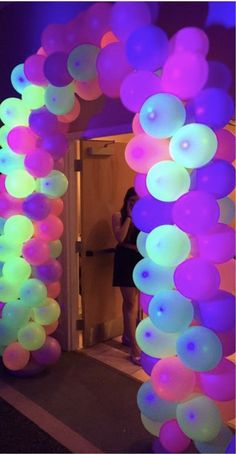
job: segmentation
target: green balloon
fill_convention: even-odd
[[[48,174],[47,177],[39,179],[39,191],[49,197],[53,198],[57,198],[63,196],[67,190],[68,185],[68,181],[65,175],[61,172],[57,170],[54,170]]]
[[[84,81],[88,81],[96,78],[97,74],[96,62],[100,49],[94,45],[88,44],[82,44],[72,50],[68,58],[68,70],[72,77],[76,80]]]
[[[46,338],[46,334],[44,328],[40,325],[37,323],[33,322],[29,322],[29,323],[23,326],[18,332],[18,340],[21,345],[26,349],[30,351],[33,351],[38,349],[42,347],[45,342]]]
[[[220,412],[214,401],[205,396],[202,395],[186,401],[177,405],[177,420],[179,425],[182,430],[187,436],[195,441],[202,442],[207,442],[213,440],[217,436],[220,431],[222,423],[221,419]]]
[[[17,331],[15,327],[13,326],[8,322],[2,319],[0,319],[0,345],[8,346],[6,345],[8,345],[17,339]]]
[[[6,178],[5,185],[8,193],[12,196],[16,198],[24,198],[30,195],[34,191],[36,187],[36,183],[34,177],[31,176],[26,170],[22,169],[16,169],[11,172]]]
[[[190,187],[190,178],[189,174],[185,168],[181,165],[173,161],[162,161],[153,165],[148,172],[146,181],[147,187],[151,195],[155,198],[162,201],[167,202],[175,201],[182,195],[188,191]]]
[[[38,279],[37,279],[31,278],[33,279],[29,279],[22,284],[19,291],[20,296],[22,303],[29,307],[37,307],[43,305],[47,296],[47,289],[43,282]]]
[[[0,117],[1,121],[9,127],[11,128],[15,126],[23,125],[27,126],[28,124],[28,120],[30,112],[30,110],[25,105],[23,101],[17,98],[6,98],[0,105]]]
[[[19,295],[19,286],[15,285],[17,284],[12,283],[4,278],[5,277],[0,277],[0,301],[4,302],[8,302],[13,301],[17,299]]]
[[[2,312],[2,319],[16,329],[18,329],[28,323],[30,318],[31,313],[31,309],[23,304],[19,301],[14,301],[16,302],[9,302],[5,304]]]
[[[20,169],[24,169],[24,156],[15,153],[10,150],[10,149],[6,147],[1,150],[0,157],[0,172],[7,175],[11,173],[14,170]]]
[[[75,98],[74,95],[74,84],[72,83],[65,87],[57,87],[50,85],[46,88],[45,93],[45,104],[48,110],[52,113],[56,115],[63,115],[71,111],[74,105]]]
[[[26,280],[30,277],[31,273],[31,267],[28,262],[24,259],[20,257],[16,257],[7,261],[4,265],[2,270],[3,276],[5,279],[10,281],[14,284],[19,284]]]
[[[19,242],[15,242],[15,238],[15,237],[8,234],[5,234],[0,236],[0,261],[4,262],[10,259],[11,258],[16,257],[21,255],[22,247],[22,246]],[[4,224],[3,230],[5,229],[5,225]]]
[[[62,251],[62,244],[60,240],[54,240],[56,241],[52,241],[49,243],[50,253],[51,257],[56,258],[60,256]]]
[[[45,102],[45,88],[39,86],[33,85],[27,85],[29,86],[25,87],[22,93],[22,98],[25,105],[30,109],[38,109],[44,106]]]
[[[6,125],[3,125],[0,129],[0,145],[2,148],[7,147],[8,147],[8,143],[7,138],[8,134],[11,129],[12,128]]]
[[[42,325],[49,325],[53,323],[59,319],[60,313],[61,312],[60,307],[56,300],[55,300],[51,298],[46,298],[45,303],[39,307],[34,309],[33,310],[33,315],[34,321]]]
[[[7,220],[4,226],[4,232],[8,237],[13,238],[17,242],[22,243],[28,240],[33,236],[34,232],[34,228],[32,223],[30,219],[25,216],[21,215],[14,215],[7,219]]]

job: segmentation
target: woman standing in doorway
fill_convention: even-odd
[[[123,315],[124,328],[122,340],[122,344],[130,346],[131,352],[131,361],[139,366],[140,362],[140,350],[136,342],[135,335],[136,326],[138,315],[138,292],[132,279],[133,270],[137,262],[143,257],[139,253],[136,246],[136,241],[139,231],[132,222],[132,209],[135,203],[138,199],[135,189],[132,187],[128,189],[124,199],[123,205],[120,211],[114,214],[112,218],[112,226],[115,238],[118,242],[115,253],[114,263],[113,282],[113,287],[120,287],[121,292],[123,299],[123,303],[122,307]]]

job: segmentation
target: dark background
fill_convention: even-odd
[[[49,23],[66,23],[81,11],[90,7],[94,2],[34,2],[0,2],[0,102],[7,97],[19,96],[11,86],[10,75],[13,68],[18,64],[24,62],[26,58],[37,51],[40,46],[40,40],[42,32]],[[208,60],[217,60],[226,64],[230,68],[234,80],[235,58],[235,2],[148,2],[151,9],[159,7],[159,14],[156,22],[158,26],[162,27],[170,38],[177,31],[186,26],[196,26],[201,28],[207,33],[210,43],[210,51],[208,55]],[[98,101],[86,103],[89,108],[83,109],[83,117],[81,125],[72,125],[72,130],[102,128],[104,123],[104,117],[108,118],[111,126],[120,123],[127,125],[128,130],[133,114],[125,110],[118,100],[100,98]],[[234,99],[234,84],[232,84],[231,93]],[[95,117],[91,120],[91,110]]]

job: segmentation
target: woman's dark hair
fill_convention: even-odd
[[[121,223],[122,225],[127,216],[127,209],[128,201],[131,197],[136,196],[137,196],[137,194],[134,188],[135,187],[130,187],[127,191],[124,198],[123,205],[120,211],[121,213]]]

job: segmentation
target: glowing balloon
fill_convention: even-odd
[[[18,342],[26,349],[32,351],[39,349],[44,343],[46,339],[46,334],[42,326],[41,326],[37,323],[31,321],[19,330],[18,335]]]
[[[140,292],[139,295],[139,303],[142,309],[145,313],[145,314],[149,314],[148,313],[149,304],[152,298],[152,295],[148,295],[144,293]]]
[[[4,262],[14,257],[20,256],[21,254],[21,249],[22,247],[20,243],[14,241],[12,235],[10,234],[6,235],[5,234],[1,235],[0,238],[0,261]],[[3,229],[3,233],[4,233],[5,223]]]
[[[199,93],[196,97],[187,104],[186,108],[189,116],[194,119],[196,123],[202,123],[214,129],[219,129],[224,127],[233,118],[234,112],[234,105],[233,100],[228,93],[226,93],[223,89],[215,88],[206,88]]]
[[[220,282],[220,275],[216,267],[209,262],[203,259],[197,258],[190,258],[178,265],[174,274],[174,280],[176,288],[179,292],[188,298],[196,300],[205,300],[209,298],[214,297],[219,288]]]
[[[62,272],[62,267],[60,263],[55,259],[49,259],[48,261],[40,265],[36,266],[35,271],[35,277],[39,279],[43,282],[45,283],[49,283],[57,281],[61,278]]]
[[[49,365],[53,364],[57,362],[61,355],[61,349],[60,345],[56,339],[50,336],[47,336],[45,342],[41,348],[32,352],[32,356],[38,364]]]
[[[195,315],[197,319],[200,323],[206,327],[215,331],[226,331],[234,328],[235,324],[235,298],[232,294],[222,290],[218,290],[218,291],[210,300],[206,299],[202,301],[195,302]]]
[[[152,420],[162,422],[168,419],[175,417],[176,413],[176,404],[171,402],[167,402],[159,397],[154,390],[153,386],[150,380],[144,382],[139,389],[137,396],[137,404],[141,413]]]
[[[235,453],[236,441],[236,436],[234,435],[231,439],[230,443],[227,445],[226,452],[227,454],[230,453],[234,454]]]
[[[167,92],[177,96],[181,99],[186,100],[192,98],[197,95],[206,83],[208,76],[208,65],[206,60],[200,53],[196,53],[184,51],[180,53],[176,52],[168,57],[163,67],[162,80],[162,88],[164,92]]]
[[[38,135],[43,137],[56,131],[58,127],[58,121],[55,115],[54,115],[48,110],[44,107],[43,108],[32,111],[29,117],[29,124],[31,129]]]
[[[179,128],[183,126],[186,116],[185,109],[181,101],[175,96],[171,94],[163,93],[153,95],[146,100],[141,108],[139,117],[140,123],[145,132],[150,135],[159,139],[163,138],[167,138],[173,135]]]
[[[75,96],[73,108],[66,114],[58,116],[58,119],[60,123],[70,123],[72,122],[79,116],[81,108],[79,100]]]
[[[199,169],[198,169],[192,173],[191,177],[192,183],[192,188],[208,192],[214,195],[217,199],[222,198],[226,196],[231,193],[234,188],[235,184],[235,169],[232,164],[224,160],[220,159],[216,159]]]
[[[209,49],[209,42],[207,34],[201,29],[196,27],[185,27],[180,30],[174,35],[172,39],[171,46],[172,53],[174,52],[178,53],[179,52],[183,52],[187,51],[195,53],[199,53],[206,57]]]
[[[58,216],[63,212],[64,206],[63,200],[60,198],[56,198],[58,199],[51,199],[51,214]]]
[[[204,393],[209,397],[214,400],[221,401],[227,401],[231,400],[235,398],[235,366],[232,362],[227,359],[223,358],[219,364],[213,369],[209,371],[199,373],[198,375],[201,388]]]
[[[34,228],[32,222],[25,216],[20,215],[16,215],[9,218],[8,218],[4,226],[4,233],[8,236],[14,238],[14,240],[18,242],[22,242],[26,241],[32,237],[34,232]]]
[[[53,158],[57,160],[65,156],[65,155],[68,150],[69,143],[67,138],[63,133],[59,132],[56,132],[52,134],[44,137],[41,145],[43,149],[52,155]]]
[[[18,198],[22,198],[26,197],[32,193],[35,189],[36,185],[34,178],[25,170],[21,169],[17,169],[8,174],[5,183],[8,193],[14,197]]]
[[[208,398],[204,396],[199,396],[177,405],[177,420],[179,425],[182,430],[187,436],[195,441],[201,442],[210,441],[214,439],[219,433],[221,428],[221,420],[219,411],[213,401]]]
[[[212,159],[215,154],[217,147],[217,140],[216,136],[212,130],[208,127],[203,124],[196,124],[192,123],[184,126],[178,130],[170,140],[170,154],[173,160],[187,168],[201,167],[208,163]]]
[[[50,215],[43,220],[37,223],[36,230],[37,237],[38,237],[46,241],[53,241],[58,240],[61,236],[63,232],[64,227],[62,222],[61,219],[54,215]]]
[[[66,47],[65,38],[65,25],[63,24],[50,24],[44,29],[42,34],[41,41],[42,47],[46,54],[48,55],[54,52],[60,51],[64,51]]]
[[[56,258],[60,256],[62,251],[62,244],[60,240],[56,240],[49,243],[50,253],[51,257]]]
[[[15,371],[19,370],[23,368],[28,364],[30,357],[30,352],[24,348],[17,342],[13,342],[7,346],[3,353],[3,358],[2,356],[3,364],[10,370]]]
[[[190,241],[187,235],[181,230],[177,227],[172,225],[163,225],[158,227],[157,227],[149,233],[146,243],[146,249],[148,257],[154,262],[158,265],[166,267],[173,267],[177,265],[187,258],[190,252],[191,246]]]
[[[153,261],[148,258],[144,258],[138,262],[134,269],[133,274],[133,279],[136,286],[139,290],[147,294],[153,295],[159,290],[166,288],[172,288],[174,284],[173,283],[173,274],[174,268],[163,267],[156,265]]]
[[[158,436],[160,431],[161,425],[162,425],[161,423],[157,421],[153,421],[152,419],[146,417],[145,415],[141,414],[140,417],[141,417],[141,421],[145,429],[150,433],[155,436]]]
[[[57,170],[54,170],[45,177],[39,180],[40,192],[41,192],[49,197],[55,197],[55,198],[63,196],[67,190],[68,185],[68,181],[65,175],[61,172]]]
[[[132,124],[132,129],[134,134],[139,134],[144,133],[144,131],[140,123],[139,116],[139,115],[140,114],[136,113],[133,119]]]
[[[32,265],[39,265],[45,262],[49,259],[50,255],[50,251],[49,247],[48,242],[45,241],[39,238],[34,238],[24,243],[23,247],[22,252],[23,257]]]
[[[136,331],[136,339],[139,346],[142,351],[150,356],[158,358],[162,358],[170,356],[174,356],[176,353],[176,339],[178,338],[178,334],[168,334],[161,331],[156,328],[153,324],[148,317],[147,317],[138,324]]]
[[[17,98],[6,98],[0,105],[0,117],[1,121],[9,127],[12,127],[20,125],[28,125],[28,119],[30,111],[28,109],[23,102],[23,101]]]
[[[167,289],[158,291],[152,299],[149,304],[148,311],[149,316],[152,322],[156,327],[162,331],[171,333],[172,332],[178,332],[188,328],[193,319],[194,312],[193,307],[190,300],[186,298],[177,291],[175,290],[165,290]]]
[[[46,59],[44,65],[44,72],[45,76],[50,84],[57,87],[62,87],[70,84],[73,79],[69,72],[67,68],[67,61],[68,55],[63,52],[56,52],[50,54]]]
[[[8,322],[4,320],[0,319],[0,345],[4,345],[5,346],[10,344],[17,339],[17,331],[15,327],[16,326],[13,326]]]
[[[126,77],[123,82],[121,86],[120,93],[121,100],[125,107],[129,110],[133,112],[139,112],[144,102],[150,97],[161,91],[161,85],[160,78],[156,75],[150,71],[138,71],[133,72]]]
[[[155,358],[151,356],[146,354],[143,352],[141,352],[140,362],[141,366],[145,373],[149,375],[150,377],[153,368],[155,364],[159,361],[159,358]]]
[[[34,321],[42,325],[49,325],[53,323],[59,318],[61,310],[59,305],[56,300],[55,300],[51,298],[46,298],[44,304],[39,307],[33,309],[33,317]]]
[[[62,115],[67,113],[73,108],[74,102],[74,88],[72,83],[64,87],[55,87],[51,85],[46,88],[45,95],[45,104],[49,112],[53,113],[55,115]]]
[[[75,83],[75,91],[79,96],[81,98],[85,100],[90,101],[94,100],[98,98],[102,95],[102,91],[101,89],[97,78],[94,79],[86,81],[81,81],[77,80]]]
[[[142,70],[155,71],[163,66],[167,58],[168,54],[168,38],[165,32],[160,28],[156,26],[152,25],[146,25],[148,26],[141,27],[133,32],[129,37],[126,44],[126,54],[129,62],[135,70]]]
[[[44,106],[45,104],[45,89],[36,85],[28,85],[24,90],[22,94],[22,99],[25,105],[30,109],[38,109]]]
[[[219,216],[219,207],[216,201],[214,196],[204,191],[190,191],[189,193],[185,194],[177,200],[174,206],[173,211],[173,219],[176,225],[182,230],[188,233],[195,235],[205,233],[211,229],[216,226]]]
[[[195,442],[195,445],[198,451],[198,452],[203,453],[221,454],[226,452],[227,453],[226,449],[228,444],[232,437],[232,433],[230,429],[230,428],[223,424],[216,438],[208,442]],[[234,452],[236,451],[232,451],[232,453]]]
[[[218,200],[218,204],[220,209],[220,216],[219,221],[226,224],[230,224],[233,220],[235,215],[235,205],[233,201],[228,197]]]
[[[132,211],[132,218],[134,223],[138,229],[148,233],[156,227],[163,224],[173,224],[173,219],[172,212],[174,204],[173,203],[165,202],[160,201],[149,195],[140,198],[136,203]]]
[[[2,270],[3,277],[10,282],[11,282],[16,285],[20,284],[29,278],[31,274],[31,267],[27,262],[27,261],[20,257],[16,257],[9,260],[8,259],[5,263]]]
[[[218,223],[214,228],[204,235],[204,234],[197,237],[197,247],[198,253],[201,257],[214,263],[222,263],[227,261],[234,257],[235,253],[235,234],[234,229],[225,224]]]
[[[23,92],[24,88],[30,84],[30,82],[27,78],[24,71],[24,64],[20,64],[16,66],[15,66],[11,73],[11,82],[13,87],[17,92],[21,94]]]
[[[23,304],[30,307],[37,307],[43,304],[47,295],[47,291],[46,287],[40,280],[36,279],[29,279],[25,282],[24,282],[20,288],[20,297],[22,301]]]
[[[112,98],[116,98],[120,96],[120,86],[124,79],[132,70],[131,66],[130,66],[126,57],[125,52],[124,46],[120,43],[112,43],[107,46],[100,51],[97,61],[97,68],[98,74],[99,84],[103,93],[107,96]]]
[[[228,66],[227,67],[224,63],[217,61],[209,61],[209,68],[208,79],[206,84],[205,87],[211,87],[222,89],[226,91],[230,89],[232,82],[232,77],[231,72]]]
[[[189,190],[190,184],[190,177],[187,171],[184,167],[177,163],[172,161],[163,161],[153,165],[148,172],[146,182],[149,192],[157,199],[165,202],[169,202],[177,200],[180,196],[184,194]]]
[[[143,173],[147,173],[150,168],[156,163],[165,159],[169,159],[168,142],[164,140],[158,140],[154,138],[150,137],[146,134],[139,134],[131,139],[127,145],[125,151],[125,158],[128,164],[131,168],[137,172]]]
[[[54,282],[50,283],[49,283],[46,285],[48,293],[48,297],[53,298],[57,298],[61,292],[61,285],[59,281]],[[49,332],[48,334],[50,334]]]
[[[178,355],[182,361],[187,367],[196,371],[207,371],[212,369],[217,366],[220,361],[222,357],[222,346],[220,341],[216,334],[211,330],[202,326],[189,327],[182,335],[181,333],[178,339],[176,346]]]
[[[47,325],[43,326],[45,331],[47,335],[48,336],[53,333],[57,330],[59,324],[58,319],[57,321],[49,325]]]
[[[13,301],[17,299],[19,295],[18,296],[19,290],[19,286],[9,281],[3,277],[0,277],[0,301],[4,302],[4,303]],[[1,345],[1,341],[0,343]]]
[[[216,159],[222,159],[226,160],[230,162],[233,162],[235,158],[235,136],[229,131],[225,129],[221,129],[215,132],[217,139],[218,143],[217,150],[215,156]]]
[[[13,152],[8,148],[3,148],[1,149],[0,158],[0,172],[1,172],[6,175],[10,174],[12,171],[20,169],[24,169],[24,157]],[[5,186],[5,181],[4,183],[4,188]],[[6,187],[5,190],[6,192]]]
[[[2,193],[0,195],[0,212],[1,216],[3,216],[7,218],[13,215],[22,213],[22,199],[18,199],[11,196],[6,192],[5,184],[6,178],[4,174],[4,181],[2,181],[4,185]],[[2,177],[0,176],[1,180],[2,180]]]
[[[5,304],[2,312],[2,319],[17,329],[22,326],[29,322],[30,317],[31,313],[31,309],[23,304],[21,301],[15,301],[13,302],[9,302]]]
[[[146,186],[146,174],[138,173],[135,176],[134,183],[134,187],[136,192],[139,197],[143,197],[149,194],[148,190]]]
[[[29,174],[33,176],[33,177],[37,177],[39,178],[47,176],[52,170],[54,165],[53,158],[50,154],[45,151],[40,149],[36,149],[33,153],[26,156],[24,162],[25,167]]]
[[[29,127],[21,126],[17,126],[10,130],[7,137],[7,141],[10,148],[16,153],[22,154],[26,154],[34,151],[36,144],[36,136],[33,132]]]
[[[147,235],[146,233],[141,231],[142,232],[139,232],[137,239],[137,248],[140,253],[143,257],[147,257],[146,244]]]
[[[24,72],[28,80],[33,84],[41,86],[44,86],[48,84],[47,78],[45,77],[43,67],[44,69],[45,59],[46,61],[45,56],[37,54],[34,54],[27,58],[24,64]]]
[[[83,44],[73,49],[68,58],[68,62],[67,64],[68,70],[73,79],[78,80],[85,81],[94,79],[97,75],[96,61],[100,50],[99,48],[90,44]]]
[[[0,128],[0,143],[1,147],[8,147],[8,143],[7,140],[8,134],[11,128],[10,126],[4,125]]]
[[[109,1],[109,3],[102,2],[99,4],[97,3],[92,5],[86,12],[85,23],[85,27],[88,33],[91,37],[94,43],[97,43],[99,46],[100,40],[101,42],[102,35],[110,29],[110,25],[112,5]]]
[[[101,40],[100,47],[103,48],[107,46],[107,45],[112,43],[120,41],[116,38],[116,37],[112,31],[108,31],[103,35]]]
[[[150,11],[147,4],[138,2],[128,2],[125,4],[118,2],[113,5],[112,9],[111,22],[111,26],[112,30],[119,40],[126,41],[130,34],[134,31],[142,26],[150,24],[151,20],[151,16]]]
[[[190,438],[186,436],[180,428],[178,423],[176,419],[172,419],[165,422],[161,427],[159,437],[160,437],[160,441],[162,445],[168,452],[173,453],[181,453],[185,451],[189,446],[191,442]]]

